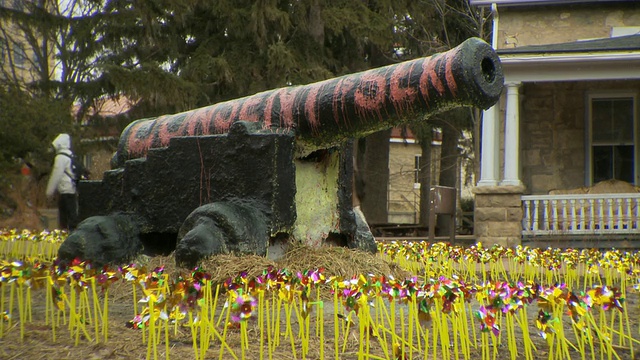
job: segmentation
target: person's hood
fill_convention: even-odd
[[[56,151],[57,152],[64,149],[70,149],[71,145],[71,139],[69,135],[65,133],[59,135],[53,140],[52,144]]]

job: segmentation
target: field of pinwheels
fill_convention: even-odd
[[[377,255],[336,247],[311,249],[295,244],[278,263],[254,256],[218,256],[205,260],[195,269],[176,268],[171,256],[138,259],[129,265],[97,268],[79,260],[65,264],[55,261],[56,250],[67,234],[57,231],[37,233],[17,230],[1,230],[0,235],[0,359],[84,358],[89,359],[556,359],[633,359],[640,348],[640,332],[638,292],[640,288],[640,252],[572,250],[472,246],[464,248],[443,243],[411,242],[379,243]]]

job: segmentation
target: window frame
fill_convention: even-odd
[[[22,43],[18,43],[14,45],[14,46],[12,54],[13,58],[13,64],[18,68],[23,69],[27,67],[29,59],[24,45]]]
[[[586,146],[585,151],[585,183],[588,187],[594,185],[593,178],[594,175],[593,152],[594,143],[593,138],[593,100],[602,99],[612,99],[629,98],[632,100],[633,122],[633,139],[632,143],[634,147],[634,166],[633,173],[634,185],[640,184],[639,158],[640,154],[640,137],[638,133],[640,128],[638,122],[639,118],[638,113],[638,92],[631,90],[613,90],[609,91],[588,92],[586,98],[585,125],[585,142]],[[618,143],[621,145],[624,143]]]
[[[0,39],[0,66],[4,66],[8,56],[10,53],[8,50],[7,43],[4,39]]]
[[[15,10],[20,11],[24,11],[25,0],[13,0],[11,7]]]

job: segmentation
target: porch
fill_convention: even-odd
[[[620,47],[628,40],[637,42],[637,37],[622,37],[558,44],[498,49],[505,77],[505,90],[501,101],[493,107],[484,111],[481,126],[480,157],[480,179],[475,190],[475,234],[478,241],[487,244],[569,247],[640,247],[640,216],[638,210],[638,189],[619,191],[594,191],[590,189],[600,182],[615,178],[630,184],[640,184],[640,119],[638,109],[640,78],[637,46],[632,49]],[[574,189],[577,193],[557,193],[555,189]]]

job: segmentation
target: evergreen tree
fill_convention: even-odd
[[[29,107],[32,101],[49,106],[48,114],[35,115],[17,111],[9,124],[8,115],[0,116],[0,128],[6,129],[2,136],[20,138],[18,125],[36,128],[52,114],[51,109],[59,109],[50,131],[75,131],[73,126],[90,115],[98,100],[108,97],[128,97],[135,105],[129,118],[140,118],[183,111],[279,87],[305,84],[431,54],[454,46],[472,33],[481,34],[484,18],[468,8],[467,0],[374,0],[370,1],[332,0],[287,1],[279,0],[31,0],[4,2],[0,9],[0,47],[4,56],[0,76],[1,97],[12,96],[18,90],[32,98],[19,96]],[[15,55],[19,45],[23,46],[30,76],[22,76]],[[375,186],[387,188],[385,176],[370,176]],[[385,159],[372,153],[371,169],[377,167]],[[22,154],[23,149],[7,149],[5,158]],[[38,139],[47,145],[52,134],[42,133]],[[73,123],[68,115],[72,104],[76,106]],[[386,151],[384,147],[370,146],[378,151]]]
[[[106,7],[109,21],[105,23],[104,45],[111,50],[99,61],[104,64],[105,77],[116,89],[140,100],[134,117],[144,117],[177,112],[280,87],[304,84],[405,60],[409,56],[398,56],[395,47],[402,39],[401,22],[413,11],[422,11],[410,1],[385,1],[317,0],[297,2],[269,0],[250,1],[244,0],[184,1],[156,1],[152,9],[145,1],[110,1]],[[364,215],[377,222],[386,222],[386,209],[388,174],[388,131],[360,141],[362,150],[359,173],[366,188],[361,199]]]
[[[387,1],[374,2],[317,0],[301,2],[266,0],[253,1],[237,0],[204,1],[200,0],[162,1],[111,0],[106,2],[100,40],[107,51],[99,60],[104,80],[113,86],[112,91],[125,93],[140,100],[139,107],[141,117],[179,111],[240,97],[262,91],[285,86],[305,84],[390,63],[394,39],[395,12],[406,12],[405,2]]]

